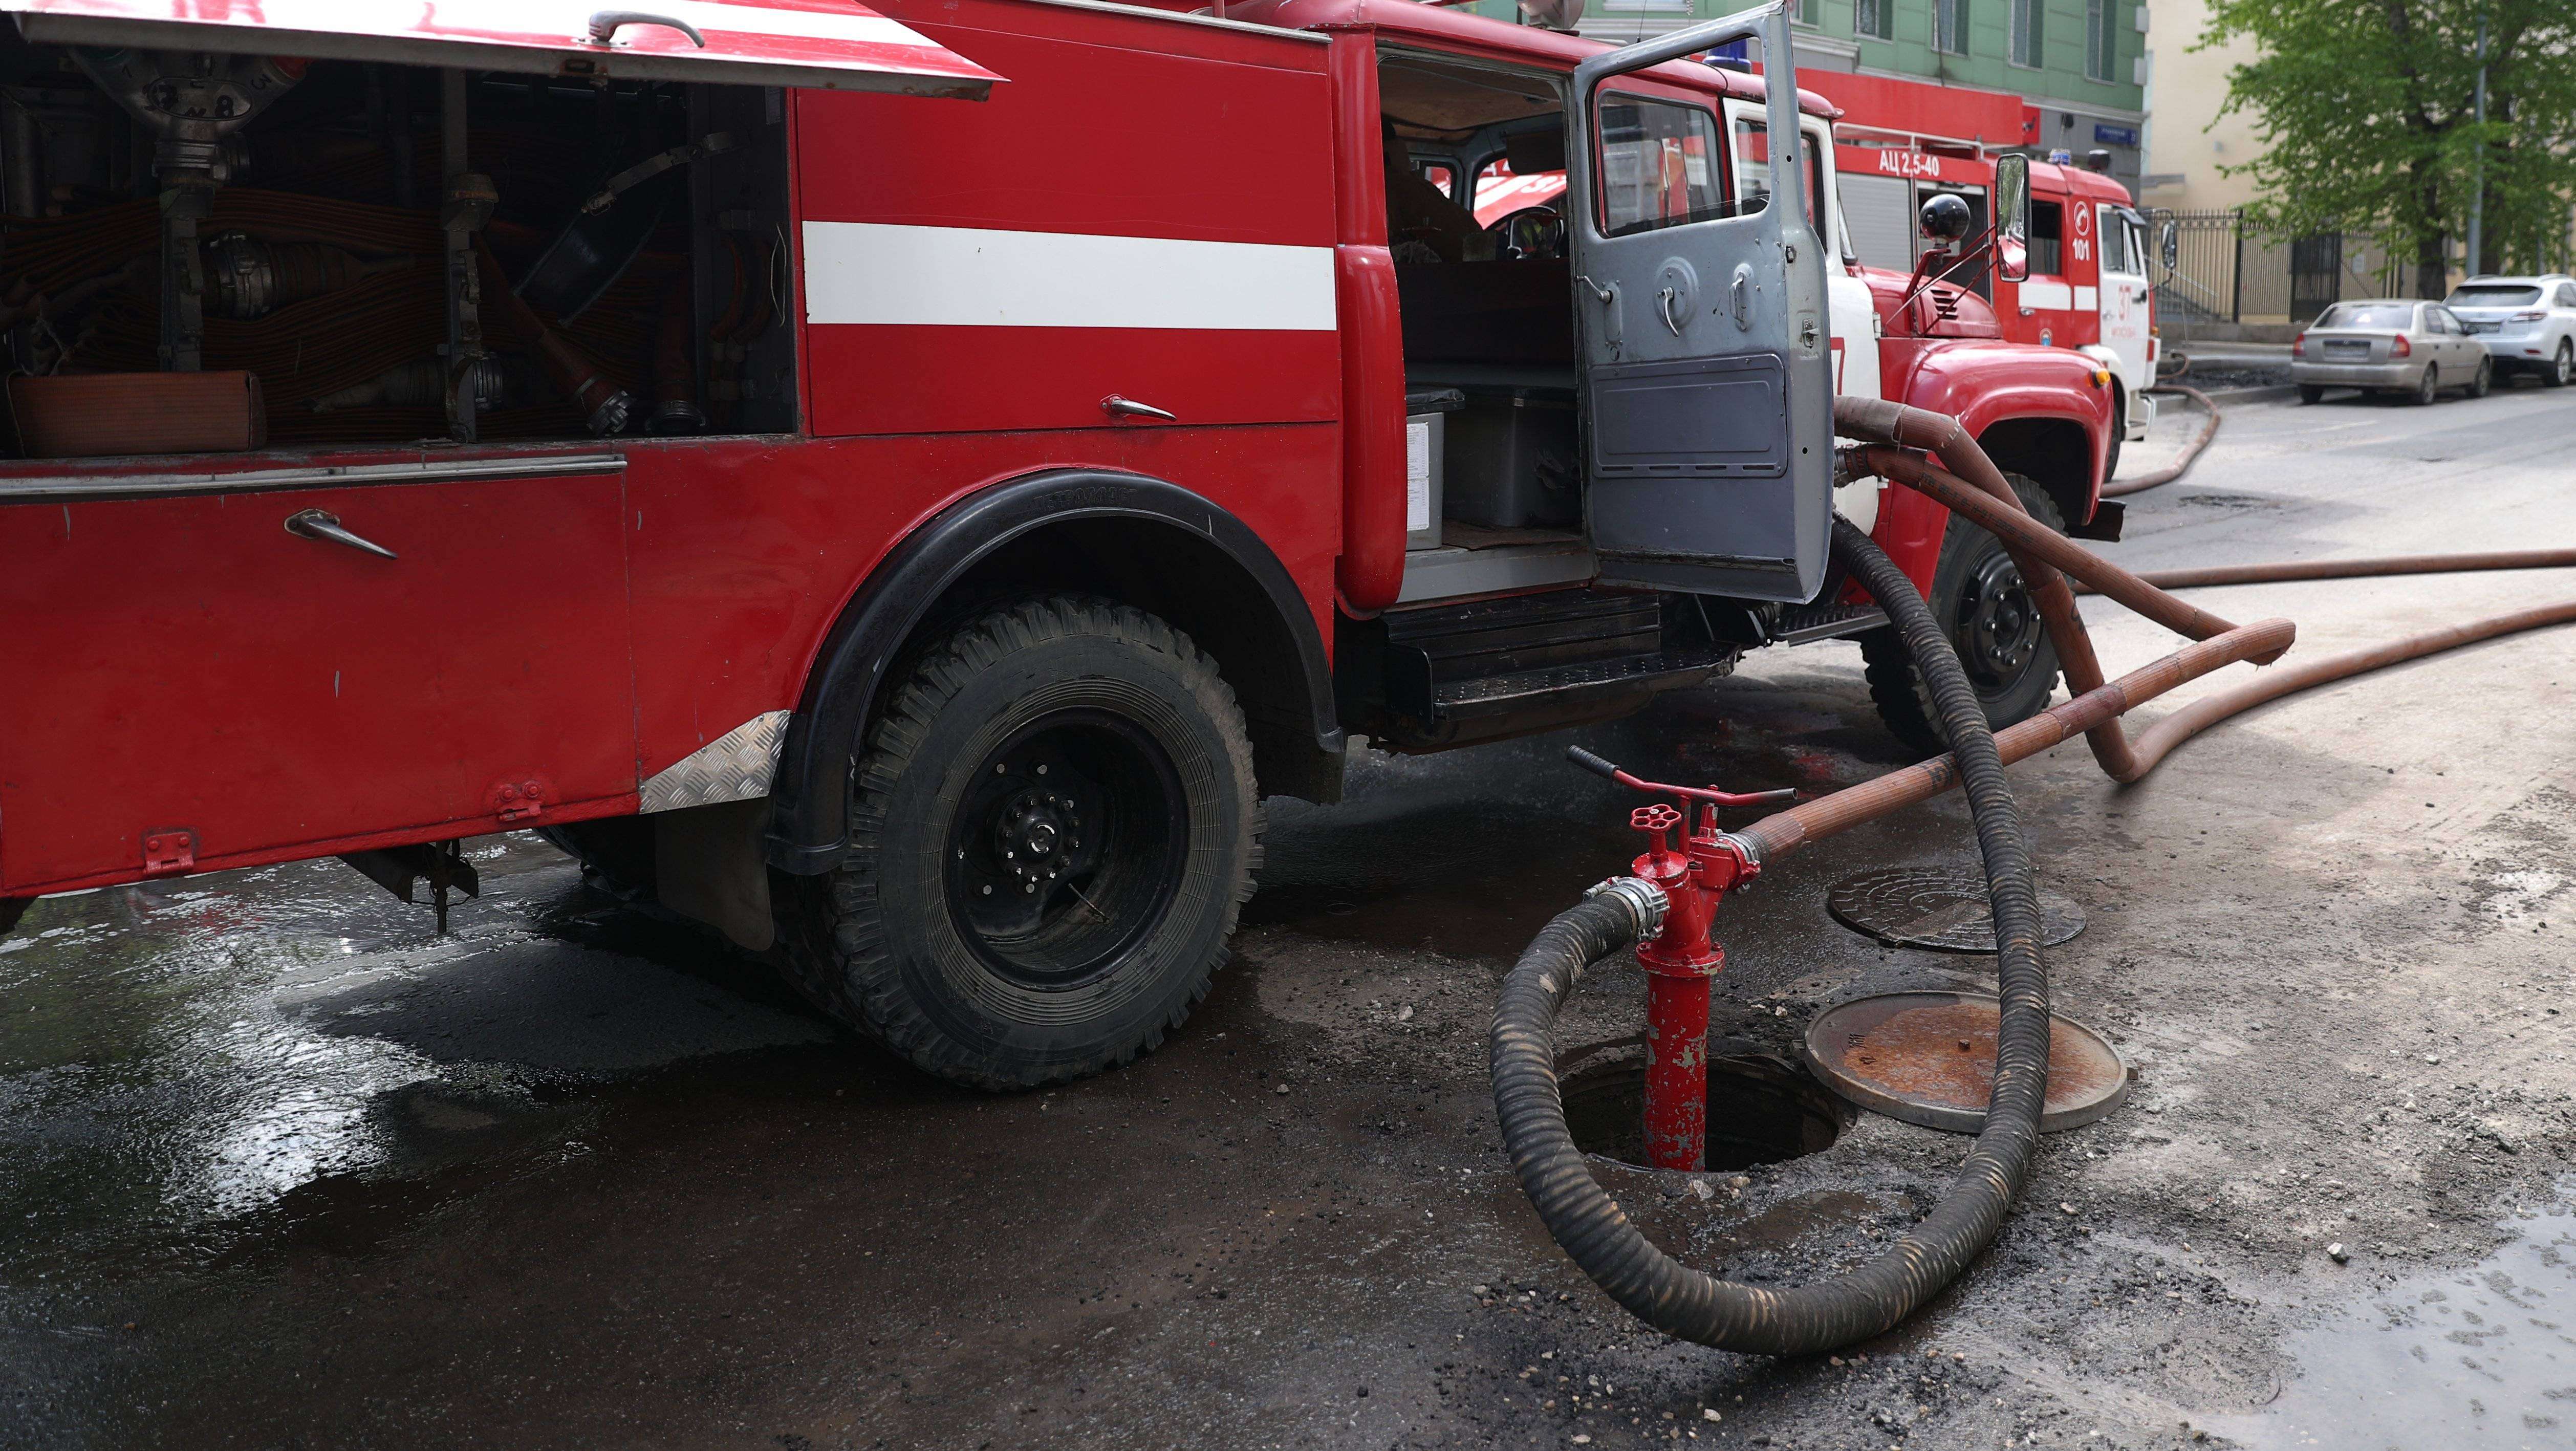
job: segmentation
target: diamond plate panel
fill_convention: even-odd
[[[759,797],[770,794],[791,712],[780,710],[756,716],[646,780],[640,788],[641,812],[650,813]]]

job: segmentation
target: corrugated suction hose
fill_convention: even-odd
[[[2028,1172],[2045,1098],[2050,1009],[2032,864],[1992,731],[1954,650],[1909,580],[1864,533],[1836,518],[1833,554],[1890,616],[1946,724],[1976,826],[1996,927],[2002,1011],[1993,1088],[1986,1122],[1948,1195],[1890,1250],[1848,1274],[1815,1286],[1772,1290],[1721,1280],[1672,1259],[1646,1240],[1594,1178],[1567,1125],[1555,1066],[1554,1029],[1561,1006],[1588,965],[1635,943],[1646,925],[1639,907],[1621,892],[1606,892],[1553,919],[1532,942],[1504,983],[1490,1039],[1492,1080],[1502,1135],[1520,1181],[1550,1233],[1587,1274],[1632,1313],[1669,1335],[1726,1350],[1781,1355],[1816,1353],[1874,1336],[1894,1326],[1956,1278],[1998,1233]]]

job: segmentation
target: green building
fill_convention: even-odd
[[[2145,0],[1800,0],[1799,65],[1804,72],[1835,71],[2017,95],[2038,113],[2023,147],[2041,159],[2061,149],[2080,162],[2093,150],[2111,152],[2111,172],[2135,193],[2139,182],[2141,133],[2145,125]],[[1621,42],[1654,35],[1739,8],[1729,0],[1589,0],[1578,27],[1585,36]],[[1928,93],[1908,93],[1924,113],[1917,131],[1943,136],[1940,98]],[[1476,0],[1477,12],[1509,20],[1519,14],[1515,0]],[[1873,105],[1876,120],[1886,122],[1885,110]],[[1827,80],[1816,87],[1830,95],[1835,88]]]

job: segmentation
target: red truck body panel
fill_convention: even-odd
[[[1381,39],[1569,69],[1594,43],[1391,0],[1286,0],[1234,12],[1319,34],[1037,0],[896,0],[886,13],[1004,80],[979,104],[833,91],[790,92],[791,256],[802,434],[0,463],[0,483],[78,477],[81,496],[0,495],[0,896],[10,897],[633,812],[652,777],[756,717],[799,709],[818,656],[874,569],[928,521],[986,487],[1049,470],[1095,468],[1169,481],[1240,519],[1273,553],[1328,646],[1337,604],[1361,613],[1393,603],[1404,576],[1404,358],[1382,209],[1374,66]],[[1888,394],[1969,417],[2064,416],[2102,435],[2098,399],[2027,348],[1887,340]],[[1879,532],[1916,579],[1928,582],[1941,524],[1893,490]],[[101,480],[280,473],[302,481],[102,497]],[[1666,64],[1640,85],[1706,97],[1759,94],[1754,77]],[[397,553],[391,561],[288,534],[283,521],[314,508]],[[428,465],[437,479],[387,483],[312,471]],[[1111,412],[1112,395],[1177,415],[1168,421]]]

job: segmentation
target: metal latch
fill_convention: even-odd
[[[487,800],[497,818],[503,821],[518,821],[537,817],[543,813],[553,793],[548,783],[541,777],[531,775],[525,778],[498,783],[490,791]]]
[[[181,873],[193,870],[198,842],[197,832],[190,828],[162,828],[146,830],[143,837],[143,869],[147,876]]]

